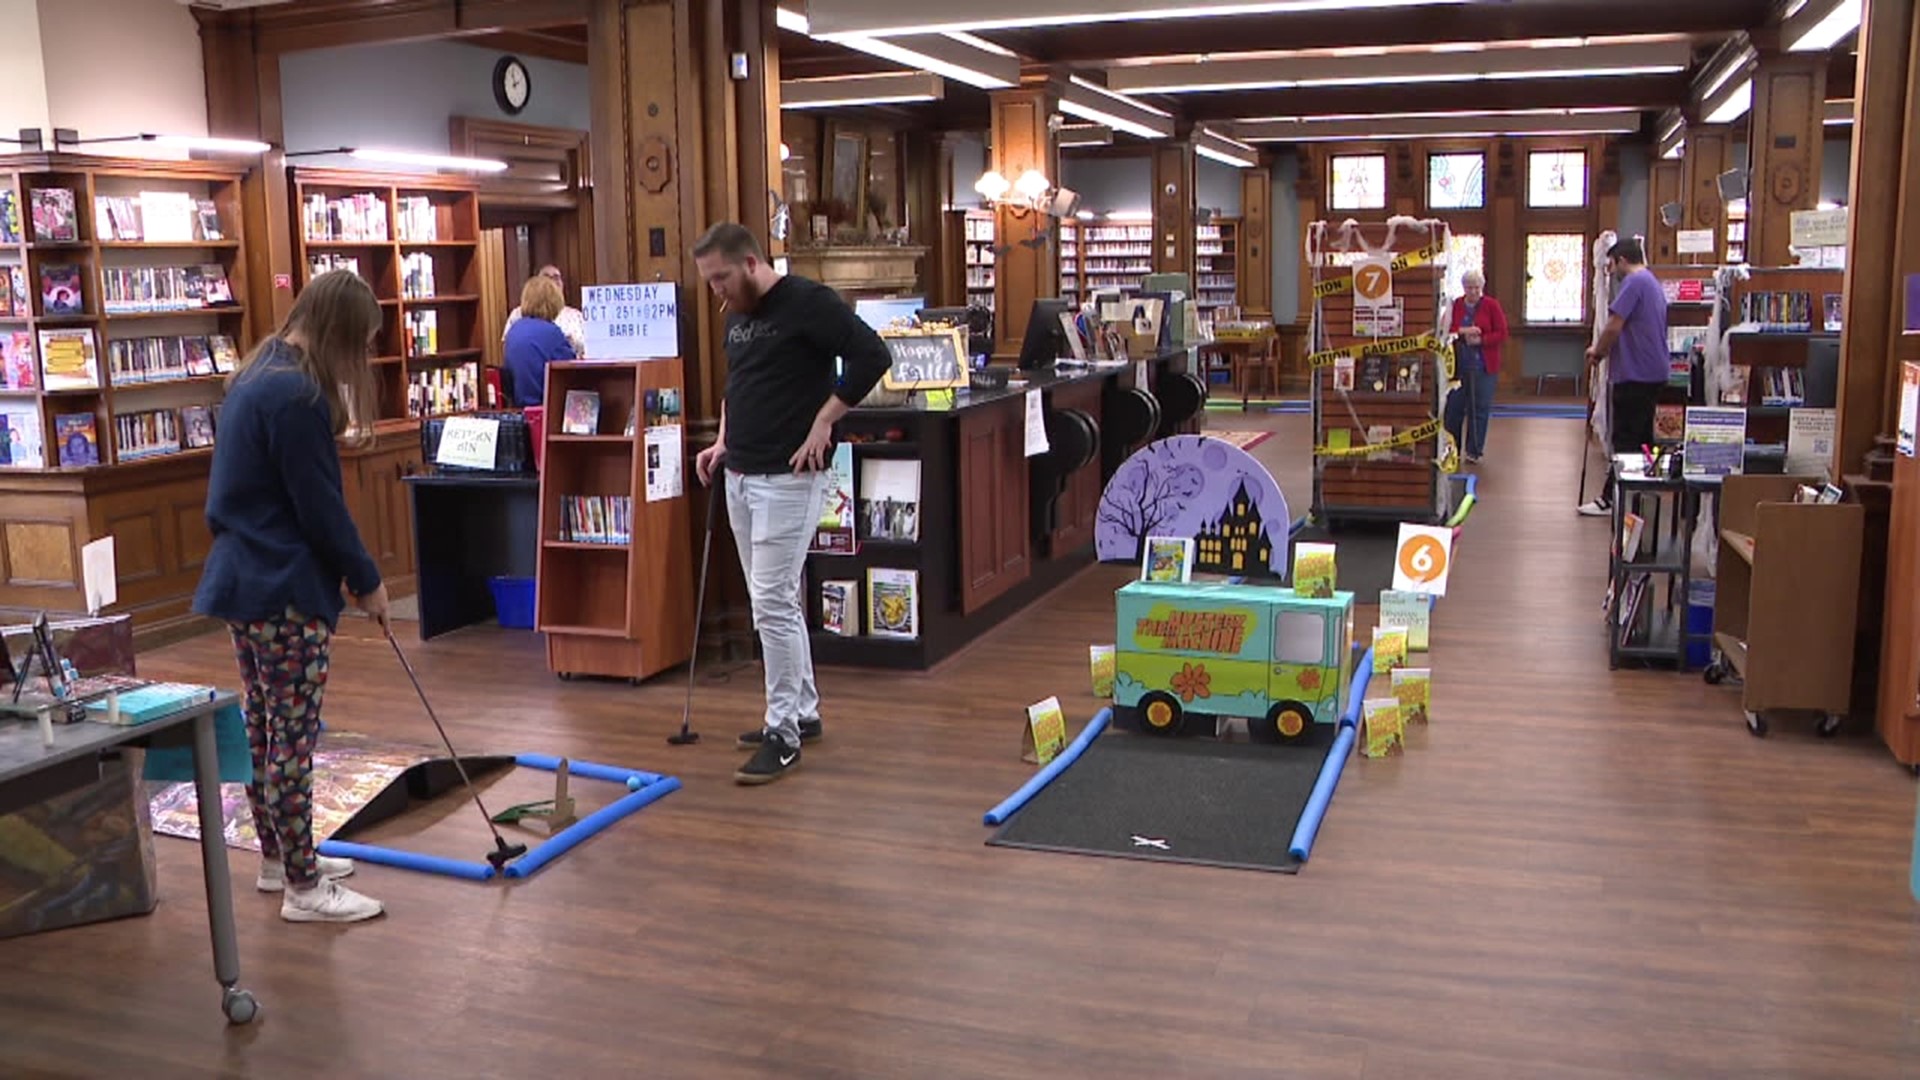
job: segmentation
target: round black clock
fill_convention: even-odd
[[[524,109],[530,97],[530,76],[525,65],[518,57],[504,55],[496,64],[493,74],[493,91],[497,104],[507,114],[518,114]]]

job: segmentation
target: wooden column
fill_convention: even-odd
[[[964,295],[964,274],[963,255],[952,248],[945,226],[945,207],[953,204],[952,145],[947,133],[913,129],[902,133],[906,217],[910,242],[928,248],[919,264],[921,293],[929,306],[941,306],[948,295]]]
[[[1293,251],[1276,253],[1276,257],[1292,258],[1300,267],[1297,292],[1297,322],[1304,330],[1310,328],[1314,311],[1312,292],[1313,268],[1306,263],[1305,244],[1310,229],[1321,217],[1325,198],[1327,158],[1314,144],[1302,144],[1294,149],[1297,165],[1294,193],[1297,204],[1300,246]]]
[[[1052,220],[1044,215],[1003,202],[996,210],[995,336],[994,359],[1013,361],[1019,356],[1034,300],[1059,296],[1058,251],[1051,235]],[[989,167],[1013,184],[1029,169],[1038,169],[1056,187],[1060,181],[1060,161],[1057,138],[1048,125],[1048,118],[1057,110],[1058,92],[1050,82],[1034,82],[991,94],[991,147]],[[1044,242],[1031,242],[1046,233]]]
[[[1520,214],[1525,195],[1526,160],[1524,146],[1513,138],[1500,138],[1493,147],[1486,192],[1489,210],[1485,240],[1487,289],[1502,305],[1511,327],[1511,336],[1503,347],[1502,378],[1510,388],[1519,389],[1516,381],[1525,373],[1525,242],[1521,234]]]
[[[716,436],[726,378],[719,303],[700,281],[690,248],[713,223],[730,220],[744,224],[771,254],[778,253],[770,235],[773,201],[767,194],[778,178],[778,60],[773,0],[593,0],[588,16],[590,105],[592,110],[595,247],[598,280],[604,283],[670,281],[678,284],[682,317],[680,337],[686,389],[685,412],[690,455],[710,445]],[[724,534],[714,551],[713,579],[701,638],[709,645],[724,641],[726,656],[751,652],[745,587]],[[704,532],[706,492],[695,485],[690,517],[697,535]],[[748,57],[747,79],[730,77],[730,58],[737,51]]]
[[[1833,475],[1863,471],[1863,459],[1879,435],[1893,432],[1899,365],[1891,360],[1901,340],[1903,232],[1915,231],[1901,222],[1903,211],[1911,222],[1916,212],[1911,186],[1903,199],[1897,185],[1920,182],[1914,145],[1920,126],[1914,117],[1913,81],[1920,72],[1920,47],[1913,41],[1920,9],[1915,0],[1874,0],[1864,8],[1854,102],[1855,120],[1850,167],[1849,253],[1846,275]],[[1920,271],[1920,265],[1908,260],[1906,271]]]
[[[1154,142],[1152,152],[1152,190],[1153,239],[1152,263],[1155,273],[1187,273],[1191,281],[1195,272],[1197,184],[1197,154],[1191,141]]]
[[[1711,229],[1714,235],[1714,251],[1711,262],[1722,263],[1726,257],[1725,202],[1719,188],[1719,176],[1734,166],[1732,131],[1727,125],[1695,125],[1690,123],[1687,131],[1683,161],[1683,201],[1685,208],[1683,227],[1687,229]]]
[[[1794,265],[1789,249],[1791,213],[1816,208],[1820,191],[1827,60],[1826,54],[1792,54],[1763,52],[1753,78],[1753,93],[1748,141],[1750,172],[1747,223],[1747,260],[1753,266],[1773,267]]]
[[[1678,159],[1661,159],[1651,165],[1649,178],[1648,237],[1649,245],[1648,258],[1653,265],[1674,265],[1682,262],[1677,251],[1677,228],[1664,223],[1661,216],[1661,207],[1669,203],[1682,201],[1684,178],[1682,161]]]
[[[256,139],[272,145],[242,183],[242,204],[248,296],[242,298],[253,311],[252,331],[258,337],[276,330],[292,306],[292,235],[281,101],[280,55],[259,48],[258,37],[250,23],[196,10],[200,23],[210,134],[219,137]]]
[[[1622,179],[1617,141],[1610,138],[1597,140],[1589,153],[1589,160],[1593,163],[1591,188],[1593,195],[1594,218],[1590,235],[1597,235],[1602,230],[1612,228],[1619,232]]]
[[[1274,309],[1274,266],[1272,210],[1273,173],[1271,157],[1263,152],[1259,166],[1240,170],[1241,188],[1241,222],[1237,270],[1241,305],[1246,312],[1271,317]]]

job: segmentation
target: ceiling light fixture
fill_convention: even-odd
[[[1607,113],[1572,115],[1548,113],[1521,115],[1470,115],[1419,117],[1391,120],[1376,117],[1347,121],[1310,120],[1237,122],[1233,134],[1245,142],[1306,142],[1362,139],[1461,138],[1484,138],[1514,136],[1565,136],[1634,133],[1641,127],[1638,110],[1613,110]]]
[[[1207,63],[1165,63],[1148,67],[1122,66],[1108,70],[1108,85],[1126,92],[1181,93],[1299,87],[1458,82],[1490,80],[1579,78],[1684,72],[1692,57],[1686,41],[1671,42],[1545,47],[1503,46],[1468,52],[1423,52],[1363,57],[1327,56],[1213,60]]]
[[[1257,148],[1207,128],[1202,127],[1195,130],[1193,136],[1195,152],[1201,156],[1237,168],[1253,168],[1260,164],[1259,152]]]
[[[1830,50],[1848,35],[1860,29],[1864,0],[1819,0],[1804,4],[1782,23],[1782,38],[1790,43],[1787,48],[1791,52],[1813,52]]]
[[[1170,114],[1094,83],[1080,76],[1071,76],[1061,98],[1059,107],[1061,112],[1150,140],[1171,137],[1174,132],[1173,118]]]
[[[1062,148],[1086,147],[1111,145],[1113,141],[1113,130],[1109,127],[1098,124],[1070,124],[1062,126],[1057,136],[1057,145]]]
[[[780,107],[784,110],[795,110],[935,101],[944,97],[944,84],[940,76],[926,71],[902,72],[792,79],[780,83]]]
[[[810,24],[807,14],[781,7],[776,9],[776,24],[778,28],[805,35],[809,33]]]
[[[508,168],[508,163],[499,160],[458,156],[375,147],[339,147],[335,148],[289,152],[284,155],[289,158],[297,158],[337,154],[371,162],[455,171],[488,172],[502,172]]]
[[[1744,78],[1729,87],[1710,103],[1703,122],[1711,125],[1730,123],[1745,114],[1750,109],[1752,101],[1753,83],[1751,78]]]
[[[1854,101],[1850,99],[1837,99],[1825,102],[1823,124],[1828,126],[1849,125],[1854,124]]]
[[[53,131],[55,150],[79,145],[139,142],[181,150],[255,155],[264,153],[273,148],[270,144],[263,141],[204,136],[144,133],[124,136],[81,138],[74,129],[57,128]]]
[[[973,0],[965,6],[972,13],[969,17],[930,22],[911,14],[914,4],[878,4],[865,0],[809,0],[808,14],[815,38],[838,40],[849,35],[886,35],[1061,26],[1106,22],[1146,22],[1150,20],[1428,6],[1468,3],[1472,0],[1239,0],[1178,6],[1163,0],[1004,0]]]
[[[904,37],[883,38],[861,35],[833,39],[837,44],[912,68],[929,72],[981,89],[1007,89],[1019,84],[1021,63],[1018,57],[996,47],[983,48],[951,35],[923,34]]]

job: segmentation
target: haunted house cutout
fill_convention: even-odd
[[[1258,501],[1250,494],[1243,477],[1222,516],[1207,522],[1195,536],[1195,571],[1235,576],[1270,573],[1273,544],[1261,515]]]

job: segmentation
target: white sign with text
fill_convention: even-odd
[[[680,351],[676,285],[670,281],[643,284],[591,285],[582,287],[587,357],[596,360],[664,359],[677,357]]]

